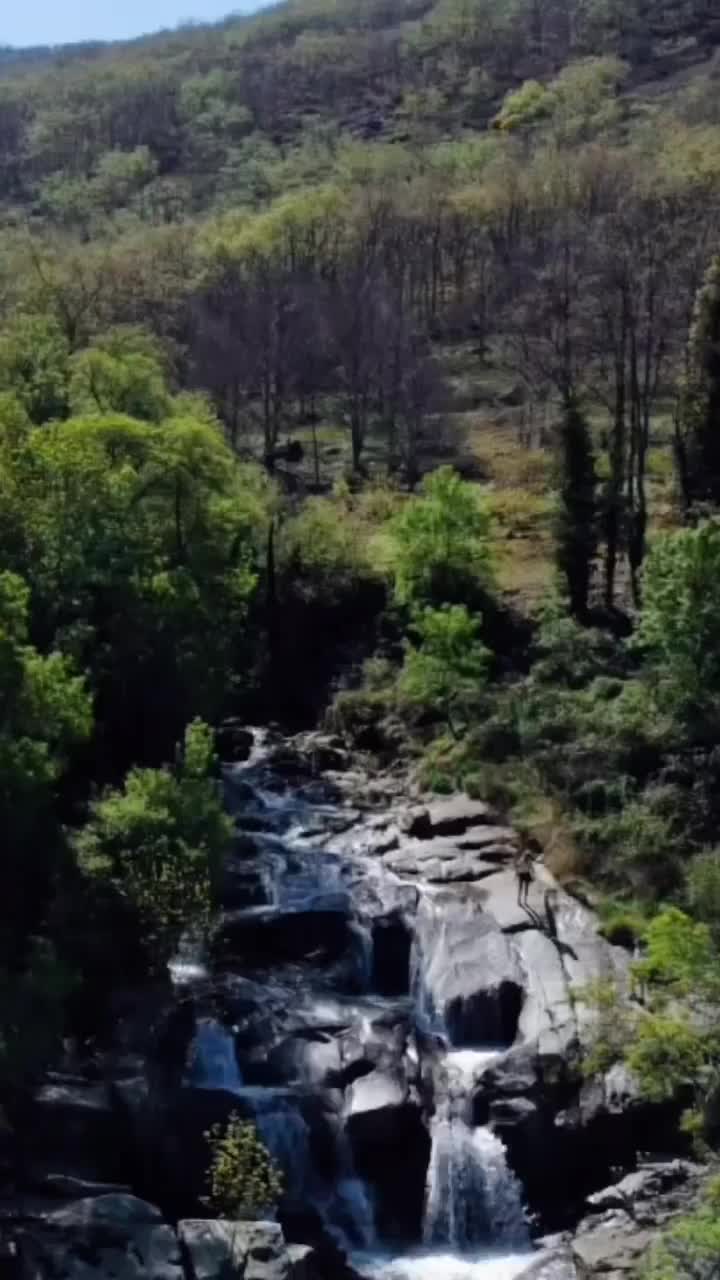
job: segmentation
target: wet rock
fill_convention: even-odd
[[[375,1191],[379,1232],[388,1240],[410,1242],[420,1238],[426,1174],[430,1153],[430,1140],[420,1105],[401,1076],[377,1071],[355,1082],[351,1088],[348,1106],[347,1128],[357,1172],[369,1182]]]
[[[244,912],[225,918],[213,942],[213,949],[216,955],[230,957],[251,968],[264,967],[302,961],[320,965],[337,962],[353,943],[346,905],[341,900],[336,905],[315,910],[298,910],[262,909],[256,912]]]
[[[474,901],[446,892],[421,900],[416,923],[416,937],[423,992],[427,1005],[447,1028],[452,1044],[458,1047],[478,1044],[508,1046],[515,1040],[523,999],[523,976],[510,943],[494,920],[483,912]]]
[[[248,760],[254,747],[255,737],[253,731],[245,727],[242,721],[235,719],[226,719],[216,732],[216,745],[220,759],[227,762],[244,762]]]
[[[410,988],[410,963],[412,936],[402,915],[398,911],[372,921],[372,969],[371,978],[372,988],[382,996],[393,997],[408,995]]]

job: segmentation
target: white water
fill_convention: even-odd
[[[204,980],[208,975],[204,957],[204,947],[202,939],[191,933],[187,933],[181,938],[176,955],[168,962],[168,969],[171,981],[174,986],[183,986]]]
[[[530,1253],[492,1254],[459,1257],[455,1253],[434,1251],[409,1254],[398,1257],[374,1256],[358,1256],[352,1259],[360,1274],[374,1280],[514,1280],[529,1264],[533,1257]]]
[[[461,1253],[485,1247],[515,1249],[524,1247],[529,1240],[519,1184],[507,1166],[504,1146],[487,1127],[472,1129],[459,1117],[436,1117],[431,1128],[432,1148],[427,1178],[424,1229],[424,1241],[428,1246],[445,1247]]]

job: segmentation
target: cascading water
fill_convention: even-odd
[[[242,1079],[237,1060],[234,1038],[231,1033],[213,1019],[201,1019],[198,1024],[191,1054],[188,1073],[189,1084],[198,1088],[236,1092],[242,1085]]]
[[[496,1050],[456,1050],[447,1053],[438,1072],[438,1086],[443,1090],[431,1128],[432,1147],[427,1179],[423,1234],[426,1245],[434,1247],[448,1246],[460,1254],[480,1247],[521,1248],[529,1243],[520,1185],[508,1167],[503,1145],[488,1127],[473,1128],[469,1122],[472,1089],[486,1067],[499,1056]]]
[[[368,917],[365,905],[374,892],[381,900],[391,882],[401,883],[380,861],[332,837],[346,828],[341,810],[293,796],[283,782],[277,790],[257,749],[245,767],[233,767],[238,794],[246,796],[242,812],[248,816],[247,835],[257,854],[237,851],[241,875],[250,856],[267,876],[266,902],[280,913],[346,911],[352,985],[338,988],[316,970],[303,973],[299,1004],[312,1010],[311,1026],[321,1030],[308,1036],[295,1075],[288,1076],[288,1087],[243,1084],[232,1033],[212,1018],[200,1019],[187,1079],[192,1087],[223,1090],[237,1095],[239,1111],[253,1119],[259,1134],[283,1173],[285,1195],[289,1203],[313,1205],[338,1243],[356,1255],[359,1272],[389,1280],[509,1280],[521,1267],[528,1239],[520,1186],[508,1168],[502,1143],[488,1128],[472,1128],[470,1117],[473,1092],[497,1049],[450,1048],[435,1066],[435,1115],[430,1124],[431,1151],[426,1183],[422,1252],[385,1256],[377,1239],[375,1205],[369,1184],[358,1177],[346,1131],[335,1132],[334,1177],[317,1167],[315,1089],[322,1089],[324,1072],[333,1068],[323,1027],[345,1025],[350,1042],[359,1045],[370,1063],[377,1042],[374,983],[374,917]],[[453,1041],[432,1003],[433,967],[442,964],[443,905],[428,886],[424,888],[429,924],[412,953],[411,1000],[405,995],[387,998],[383,1006],[384,1027],[405,1026],[413,1004],[415,1025],[436,1044],[440,1036],[448,1046]],[[348,1004],[348,991],[370,993],[357,1008]],[[416,1039],[407,1033],[406,1060],[414,1053],[419,1073]],[[187,955],[179,972],[192,974],[196,956]],[[327,1131],[327,1111],[318,1122]]]
[[[507,1166],[503,1145],[488,1128],[471,1129],[460,1117],[443,1117],[435,1120],[432,1127],[432,1151],[428,1173],[424,1236],[425,1244],[434,1248],[447,1247],[461,1254],[481,1248],[510,1249],[521,1248],[529,1242],[519,1185]]]

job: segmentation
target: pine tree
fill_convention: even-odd
[[[596,473],[593,446],[588,424],[574,397],[570,394],[565,403],[559,433],[559,508],[556,523],[556,557],[558,568],[566,580],[572,613],[581,620],[587,615],[589,594],[597,545]]]
[[[676,420],[675,449],[679,481],[686,513],[708,506],[715,508],[720,504],[720,254],[712,260],[696,300],[687,353],[687,373],[682,387]]]

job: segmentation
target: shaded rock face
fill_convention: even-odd
[[[19,1233],[19,1273],[24,1279],[36,1276],[62,1276],[70,1280],[107,1280],[108,1275],[123,1280],[143,1280],[151,1276],[156,1280],[185,1280],[179,1241],[171,1227],[164,1222],[158,1209],[129,1195],[104,1195],[96,1198],[79,1200],[60,1210],[46,1214],[26,1223]]]
[[[449,894],[440,894],[422,899],[416,920],[416,977],[420,1004],[429,1025],[446,1030],[452,1045],[495,1045],[508,1048],[516,1038],[523,999],[522,974],[511,945],[496,922],[473,901]]]

